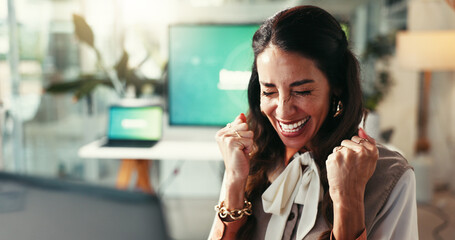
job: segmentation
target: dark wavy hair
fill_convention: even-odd
[[[321,208],[328,226],[332,229],[333,225],[333,212],[332,201],[329,195],[325,161],[334,148],[340,144],[342,140],[348,139],[357,134],[359,124],[362,118],[363,112],[358,61],[349,49],[346,36],[337,20],[323,9],[313,6],[299,6],[282,11],[265,21],[253,36],[254,62],[248,88],[249,111],[247,118],[250,129],[255,133],[254,140],[254,151],[251,158],[250,172],[247,183],[246,194],[247,199],[258,199],[269,185],[267,173],[275,169],[278,161],[284,161],[285,155],[285,147],[269,120],[261,113],[260,104],[260,89],[259,78],[256,66],[256,59],[264,50],[272,45],[284,51],[297,53],[306,58],[311,59],[326,77],[329,82],[331,93],[329,111],[324,122],[311,142],[311,151],[321,171],[321,182],[325,192]],[[256,224],[254,217],[249,217],[246,224],[238,232],[239,239],[250,239]],[[342,101],[343,109],[341,115],[334,117],[338,101]],[[330,231],[321,234],[320,239],[329,239]]]

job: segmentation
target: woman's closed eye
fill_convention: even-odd
[[[264,91],[261,93],[265,96],[270,96],[276,93],[277,92],[271,91]]]
[[[310,95],[312,91],[310,90],[306,90],[308,91],[295,91],[293,92],[297,95],[303,96]]]

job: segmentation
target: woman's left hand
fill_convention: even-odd
[[[364,197],[366,184],[373,174],[375,170],[378,157],[378,150],[374,139],[368,136],[363,129],[359,129],[358,136],[351,137],[351,140],[343,140],[340,146],[336,147],[329,156],[326,162],[327,174],[330,196],[333,202],[333,226],[332,233],[335,239],[356,239],[361,233],[365,231],[365,220]]]
[[[366,184],[375,170],[378,157],[378,150],[374,139],[367,135],[364,130],[360,127],[358,136],[351,137],[351,140],[343,140],[340,146],[336,147],[328,157],[326,162],[328,183],[329,185],[329,192],[334,204],[338,203],[347,202],[354,200],[361,200],[363,203],[363,198]]]

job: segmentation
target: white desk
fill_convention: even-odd
[[[107,140],[101,139],[82,146],[78,152],[79,157],[84,158],[111,159],[123,159],[119,171],[117,181],[117,187],[124,190],[128,185],[133,171],[137,171],[138,176],[136,185],[144,191],[153,193],[154,191],[149,181],[149,167],[152,162],[146,160],[177,160],[200,161],[222,161],[222,157],[217,144],[215,140],[211,141],[189,141],[167,140],[162,140],[152,147],[148,148],[139,148],[99,147]]]
[[[165,140],[159,142],[151,148],[135,148],[127,147],[129,148],[109,147],[100,147],[105,141],[105,139],[101,139],[88,144],[80,148],[78,152],[79,157],[84,158],[115,159],[137,159],[160,160],[176,160],[205,161],[221,161],[222,157],[217,144],[215,141],[187,141]]]

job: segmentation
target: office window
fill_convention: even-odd
[[[81,13],[81,4],[90,10],[90,5],[78,0],[52,1],[17,0],[8,8],[7,0],[0,0],[0,81],[1,85],[0,99],[3,103],[4,119],[1,128],[3,132],[2,153],[3,159],[2,168],[7,171],[18,172],[34,175],[57,176],[78,179],[86,179],[88,166],[85,160],[80,159],[77,155],[78,147],[104,133],[104,123],[107,106],[112,99],[111,92],[105,89],[95,91],[89,104],[85,99],[75,103],[71,93],[55,95],[43,93],[43,89],[47,87],[51,82],[67,82],[76,80],[81,72],[81,62],[90,65],[95,65],[94,61],[87,56],[74,34],[74,29],[72,21],[72,13]],[[15,26],[16,39],[10,43],[11,35],[8,26]],[[12,48],[17,49],[17,63],[11,61]],[[15,19],[8,18],[8,11],[14,11]],[[96,36],[102,41],[106,36]],[[89,114],[88,106],[91,106],[93,111]],[[105,5],[110,1],[104,1]]]

